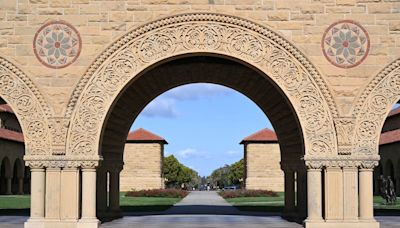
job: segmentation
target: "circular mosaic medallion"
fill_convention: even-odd
[[[80,36],[77,30],[70,24],[66,22],[62,21],[53,21],[44,25],[39,29],[35,35],[33,45],[34,52],[39,61],[43,64],[48,67],[57,69],[66,67],[74,62],[78,57],[80,53],[82,44]]]
[[[360,64],[367,56],[369,51],[370,45],[369,37],[367,31],[359,24],[351,20],[342,20],[331,25],[325,32],[322,39],[322,49],[325,56],[329,62],[338,67],[345,68],[351,68],[356,66]]]

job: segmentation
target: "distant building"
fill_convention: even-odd
[[[29,169],[25,167],[23,157],[25,152],[24,139],[19,123],[12,109],[6,104],[0,104],[0,171],[0,194],[23,194],[29,192],[30,182]]]
[[[379,148],[379,154],[381,158],[379,165],[374,172],[374,193],[379,195],[379,190],[380,182],[379,178],[381,174],[382,175],[387,177],[390,176],[394,183],[396,193],[399,197],[400,193],[400,107],[391,111],[388,115],[383,127],[380,139]]]
[[[129,133],[126,141],[124,153],[124,166],[120,176],[120,190],[123,191],[135,190],[156,189],[164,188],[164,181],[162,169],[163,165],[164,149],[164,145],[168,143],[165,139],[155,134],[144,129],[141,128]]]
[[[281,171],[280,162],[281,158],[279,144],[275,132],[269,129],[265,128],[243,139],[240,143],[244,145],[245,173],[245,189],[255,189],[270,190],[280,192],[284,192],[284,175],[282,169]]]

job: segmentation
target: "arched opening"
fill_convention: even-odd
[[[1,191],[0,189],[1,194],[10,195],[12,194],[11,189],[11,183],[12,173],[10,161],[8,157],[4,157],[2,160],[1,165],[1,170],[0,174],[1,178]]]
[[[305,154],[305,149],[302,130],[296,114],[288,99],[280,89],[265,75],[251,67],[239,61],[219,56],[181,56],[181,57],[164,61],[138,76],[119,94],[107,116],[101,136],[101,144],[99,153],[103,156],[103,161],[97,172],[97,213],[100,218],[104,212],[119,211],[119,174],[123,166],[123,152],[128,133],[133,122],[147,104],[159,95],[173,88],[186,84],[204,82],[222,85],[233,89],[243,94],[253,101],[267,116],[276,132],[279,142],[281,154],[281,166],[285,174],[285,203],[286,215],[304,219],[307,215],[307,180],[305,164],[302,158]],[[110,193],[107,197],[107,173],[110,173]],[[295,188],[295,173],[298,184]],[[294,195],[297,188],[297,196]]]

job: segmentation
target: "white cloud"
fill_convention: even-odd
[[[178,101],[192,100],[229,94],[233,92],[233,90],[226,87],[214,84],[204,83],[198,83],[194,84],[190,84],[178,87],[168,91],[158,97],[148,104],[141,114],[147,117],[157,117],[174,118],[180,115],[176,105]]]
[[[164,98],[160,99],[156,99],[149,103],[144,110],[143,110],[141,114],[148,117],[156,117],[156,116],[168,118],[174,118],[178,116],[179,114],[177,110],[176,109],[176,101],[172,99],[167,98]]]

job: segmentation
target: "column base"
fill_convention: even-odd
[[[44,228],[44,219],[28,219],[24,224],[24,228]]]
[[[375,220],[365,221],[361,220],[355,221],[336,221],[312,220],[305,220],[304,222],[305,228],[339,228],[337,227],[344,228],[379,228],[380,226],[379,222]]]
[[[98,228],[100,224],[100,221],[97,219],[80,219],[77,225],[77,228]]]
[[[28,219],[28,221],[24,223],[24,228],[56,228],[54,227],[61,228],[79,228],[79,224],[77,220],[60,220],[44,219],[40,220],[32,219]],[[89,227],[92,228],[98,228],[98,226],[94,227],[94,226]]]

